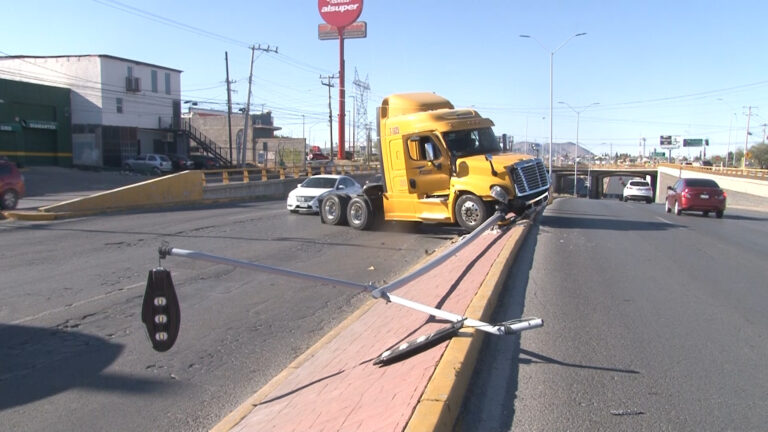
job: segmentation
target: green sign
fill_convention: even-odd
[[[702,139],[684,139],[683,142],[683,147],[702,147],[704,144],[704,140]]]
[[[666,157],[666,152],[655,152],[651,155],[654,157]]]

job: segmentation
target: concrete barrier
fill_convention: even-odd
[[[196,203],[203,199],[202,177],[198,171],[188,171],[180,173],[169,175],[85,197],[75,199],[40,208],[39,211],[43,213],[56,213],[65,214],[70,213],[80,215],[126,210],[131,209],[154,208]]]

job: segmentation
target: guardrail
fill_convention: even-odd
[[[663,163],[658,166],[663,166],[668,168],[713,174],[722,175],[741,178],[745,178],[768,181],[768,170],[760,169],[745,169],[729,167],[711,167],[705,166],[683,165],[677,164]]]
[[[245,183],[281,179],[310,177],[314,175],[327,174],[361,174],[373,172],[377,168],[371,165],[341,164],[337,165],[309,165],[305,167],[282,168],[277,170],[254,167],[221,169],[213,170],[201,170],[203,187],[210,184],[226,184]]]

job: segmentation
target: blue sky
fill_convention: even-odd
[[[659,134],[710,139],[709,155],[744,146],[746,139],[746,107],[753,106],[749,144],[761,142],[768,114],[768,34],[765,30],[768,1],[558,1],[478,0],[473,2],[449,0],[365,0],[360,19],[368,23],[368,38],[345,41],[347,95],[352,95],[354,74],[369,82],[368,119],[374,121],[376,105],[390,92],[433,91],[450,99],[456,106],[473,107],[494,120],[497,135],[507,133],[519,141],[549,142],[549,54],[576,33],[588,33],[572,39],[554,54],[554,142],[576,141],[576,114],[561,101],[582,112],[579,124],[579,143],[597,154],[612,151],[639,154],[641,139],[646,138],[647,152],[658,146]],[[278,48],[278,54],[263,53],[255,59],[252,110],[271,110],[283,133],[307,139],[322,146],[328,141],[328,91],[318,77],[338,72],[338,41],[318,41],[317,26],[323,22],[314,0],[215,2],[199,0],[31,0],[7,11],[0,33],[0,55],[53,55],[108,54],[182,70],[182,99],[199,101],[201,107],[225,109],[226,93],[224,52],[228,51],[235,108],[245,105],[251,43]],[[338,105],[335,87],[333,106],[335,118]],[[696,155],[683,148],[673,154]],[[524,33],[535,39],[519,38]]]

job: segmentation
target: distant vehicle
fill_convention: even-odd
[[[174,154],[165,154],[171,160],[173,171],[186,171],[184,170],[194,169],[195,165],[193,161],[192,161],[187,157],[182,155]]]
[[[7,210],[12,210],[16,208],[19,200],[25,195],[25,180],[23,175],[18,169],[15,163],[3,158],[0,161],[0,209]]]
[[[200,154],[193,154],[188,157],[194,164],[194,169],[215,169],[220,168],[220,163],[214,157],[206,155]]]
[[[707,160],[703,160],[699,163],[701,163],[701,166],[710,167],[714,166],[713,165],[713,163],[711,161]]]
[[[137,171],[150,172],[156,175],[167,173],[172,171],[172,162],[167,156],[160,154],[145,154],[132,157],[123,162],[123,168],[130,171]]]
[[[726,194],[714,180],[701,178],[684,178],[678,180],[674,186],[669,186],[665,202],[665,209],[668,214],[674,209],[675,214],[680,215],[684,212],[691,211],[701,211],[704,216],[708,216],[710,212],[715,212],[716,218],[722,218],[726,205]]]
[[[350,195],[358,194],[362,192],[362,188],[353,178],[343,175],[317,175],[307,179],[296,188],[289,193],[287,200],[287,209],[293,213],[303,212],[318,213],[322,199],[331,192],[335,192]]]
[[[624,202],[631,200],[644,201],[650,205],[653,201],[653,191],[649,183],[644,180],[630,180],[624,189],[622,198]]]

